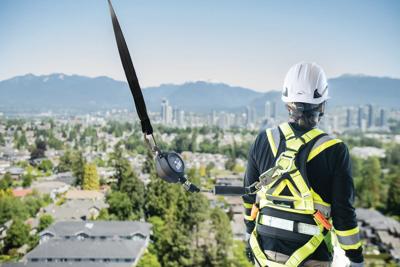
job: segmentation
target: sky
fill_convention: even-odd
[[[155,86],[165,83],[181,83],[200,80],[219,82],[264,91],[280,88],[286,73],[290,66],[300,61],[318,62],[330,78],[349,73],[400,78],[400,1],[391,0],[316,1],[260,0],[243,1],[239,0],[112,0],[129,48],[142,87]],[[114,37],[108,8],[106,0],[0,0],[0,80],[27,73],[40,74],[60,73],[85,75],[92,77],[105,75],[118,80],[125,80]]]

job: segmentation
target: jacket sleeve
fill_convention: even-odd
[[[249,151],[248,157],[248,161],[246,170],[244,178],[244,185],[245,187],[250,185],[257,181],[260,174],[257,165],[255,158],[257,146],[257,141],[260,137],[259,135],[256,140],[251,147]],[[251,195],[244,195],[242,198],[245,212],[244,213],[244,221],[246,225],[246,231],[249,235],[253,230],[255,225],[254,219],[250,217],[253,204],[256,202],[256,194]]]
[[[334,158],[330,159],[334,162],[333,171],[334,175],[332,187],[332,216],[334,228],[337,238],[341,247],[345,252],[347,257],[353,262],[363,262],[362,245],[360,238],[359,229],[356,218],[355,210],[353,206],[355,192],[354,188],[353,179],[351,173],[351,162],[349,152],[346,145],[342,143],[339,143],[333,154]]]

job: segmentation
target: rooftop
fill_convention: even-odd
[[[46,233],[51,233],[57,237],[73,236],[79,233],[84,233],[91,237],[108,236],[124,236],[133,235],[139,233],[146,237],[150,236],[151,224],[143,222],[135,221],[60,221],[52,225],[40,233],[42,235]]]

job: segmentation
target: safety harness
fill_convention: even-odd
[[[267,137],[273,154],[275,158],[275,165],[259,177],[265,182],[257,192],[258,206],[259,211],[256,218],[256,226],[249,240],[252,250],[259,265],[274,267],[289,266],[293,267],[298,266],[308,258],[319,246],[325,240],[330,240],[330,231],[332,227],[330,220],[330,204],[324,202],[320,196],[311,188],[306,175],[306,163],[327,148],[342,141],[336,139],[332,139],[319,129],[312,129],[298,138],[288,123],[283,123],[277,128],[267,130]],[[263,235],[277,238],[305,243],[302,247],[297,249],[284,264],[278,263],[271,260],[265,255],[259,244],[258,235]],[[285,149],[278,155],[281,137],[281,132],[285,141]],[[303,154],[303,159],[298,155]]]

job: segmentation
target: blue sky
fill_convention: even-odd
[[[373,0],[347,1],[295,1],[277,0],[273,1],[211,0],[114,0],[113,3],[129,46],[142,87],[170,83],[179,83],[196,80],[208,80],[243,86],[262,91],[279,88],[286,72],[291,65],[299,61],[313,61],[319,63],[331,78],[346,73],[396,77],[400,79],[400,1]],[[0,0],[0,80],[27,73],[44,74],[59,72],[92,76],[106,75],[124,81],[123,71],[120,64],[106,0]]]

